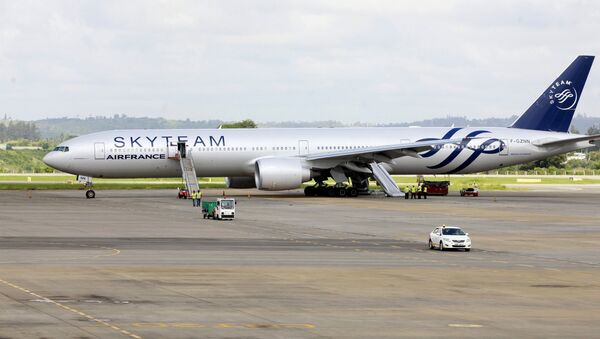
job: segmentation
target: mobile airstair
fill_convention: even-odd
[[[187,189],[190,194],[195,191],[199,191],[199,186],[195,169],[192,156],[192,152],[188,151],[189,152],[182,152],[179,158],[181,168],[182,172],[182,177],[185,183]]]
[[[383,189],[386,194],[391,197],[397,197],[404,196],[404,193],[400,190],[395,182],[391,176],[387,171],[382,165],[375,162],[368,164],[372,171],[373,176],[378,183]]]

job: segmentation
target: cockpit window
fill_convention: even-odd
[[[53,151],[66,152],[70,151],[68,146],[58,146],[54,148]]]

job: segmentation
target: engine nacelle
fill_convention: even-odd
[[[229,188],[237,188],[241,189],[250,188],[254,188],[256,187],[255,178],[250,176],[246,177],[226,177],[225,182],[226,180],[226,187]]]
[[[295,158],[264,158],[256,161],[255,168],[255,180],[257,188],[263,190],[286,190],[298,188],[303,182],[310,180],[311,176],[310,169],[304,167],[301,159]]]

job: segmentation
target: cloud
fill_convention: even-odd
[[[594,36],[600,29],[600,6],[592,1],[514,1],[492,2],[464,1],[288,1],[126,1],[80,2],[76,1],[29,2],[0,2],[0,111],[22,120],[55,116],[127,114],[199,119],[239,119],[249,117],[260,121],[326,119],[377,122],[407,121],[450,114],[474,117],[505,116],[522,112],[578,54],[593,54],[600,49],[600,41]],[[593,115],[600,115],[600,74],[593,68],[578,111]]]

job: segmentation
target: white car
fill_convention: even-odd
[[[437,248],[441,251],[454,248],[463,249],[468,252],[471,248],[471,239],[469,238],[469,234],[464,232],[460,227],[450,226],[444,226],[446,225],[437,227],[430,233],[429,238],[429,248],[432,249]]]

